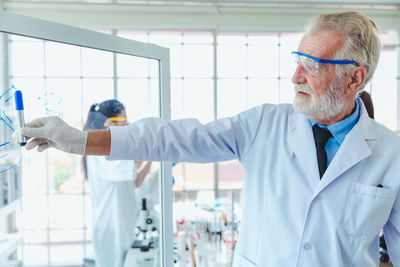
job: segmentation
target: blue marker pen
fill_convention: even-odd
[[[15,92],[15,100],[16,108],[18,123],[18,127],[20,128],[25,127],[24,110],[22,94],[22,92],[18,90],[16,91]],[[21,134],[19,134],[18,138],[20,145],[20,146],[24,146],[26,143],[27,142],[26,137]]]

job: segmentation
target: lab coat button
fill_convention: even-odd
[[[312,245],[309,243],[305,243],[303,247],[305,251],[310,251],[312,249]]]

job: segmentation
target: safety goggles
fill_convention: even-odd
[[[301,64],[305,71],[311,75],[315,75],[321,72],[321,71],[325,72],[329,72],[331,69],[333,64],[351,64],[357,67],[359,66],[357,62],[346,60],[336,60],[322,59],[318,58],[299,52],[293,51],[291,54],[295,56],[295,60],[296,64]]]
[[[127,117],[110,117],[109,119],[114,122],[122,121],[126,121],[127,119]]]
[[[112,125],[117,126],[121,126],[126,125],[128,124],[127,117],[110,117],[109,120],[111,121]]]

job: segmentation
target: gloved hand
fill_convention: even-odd
[[[87,138],[87,132],[79,130],[68,125],[61,118],[54,116],[50,117],[45,117],[34,120],[19,130],[21,134],[30,138],[31,138],[26,145],[26,149],[30,150],[37,146],[37,150],[41,152],[50,147],[53,147],[66,152],[83,155],[85,154]]]

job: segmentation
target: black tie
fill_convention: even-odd
[[[316,123],[313,127],[313,129],[314,137],[316,146],[318,163],[319,168],[320,178],[321,179],[324,173],[327,168],[327,155],[325,150],[325,146],[328,140],[332,135],[330,131],[326,129],[322,128],[320,128]]]

